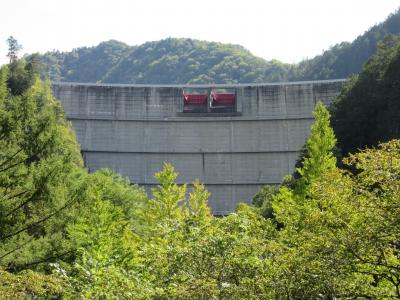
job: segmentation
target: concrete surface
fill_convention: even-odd
[[[221,88],[227,87],[236,89],[237,101],[235,114],[183,114],[182,86],[168,85],[107,85],[53,82],[54,95],[63,103],[67,117],[72,123],[77,135],[87,168],[92,171],[106,167],[129,177],[132,182],[142,185],[149,191],[157,183],[153,177],[154,173],[160,170],[164,162],[171,162],[179,173],[178,183],[189,183],[198,178],[205,183],[212,194],[210,204],[215,214],[225,214],[233,211],[238,202],[250,202],[254,194],[265,184],[277,184],[281,182],[282,177],[293,172],[297,156],[307,137],[313,120],[312,112],[317,100],[327,104],[339,93],[344,81],[340,80],[326,81],[262,84],[216,85]]]

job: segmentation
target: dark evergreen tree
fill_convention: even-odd
[[[362,71],[358,76],[354,76],[349,79],[336,101],[331,104],[332,120],[332,124],[338,139],[338,145],[344,155],[350,152],[354,153],[359,149],[369,146],[375,146],[380,142],[385,142],[400,136],[400,38],[395,36],[389,36],[379,45],[377,54],[372,57],[365,65]]]
[[[18,52],[23,48],[13,36],[10,36],[7,40],[8,47],[8,51],[7,55],[9,58],[9,63],[11,64],[17,61],[18,57]]]
[[[61,105],[52,95],[49,83],[42,82],[34,73],[34,66],[18,60],[11,63],[12,66],[3,66],[0,71],[0,208],[0,266],[12,269],[25,268],[64,254],[69,251],[64,246],[62,237],[65,225],[70,219],[71,210],[81,197],[84,197],[81,166],[82,165],[79,148],[69,123],[65,119]]]

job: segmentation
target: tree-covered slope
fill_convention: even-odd
[[[255,56],[242,46],[180,38],[170,38],[158,41],[148,42],[138,46],[129,46],[123,43],[111,40],[90,48],[84,47],[75,49],[70,52],[49,52],[41,56],[45,66],[45,74],[52,80],[78,82],[131,83],[160,83],[164,84],[183,83],[233,83],[268,82],[343,78],[360,71],[365,61],[376,52],[377,45],[387,34],[400,35],[400,9],[383,22],[374,26],[357,38],[351,43],[347,42],[339,43],[320,55],[293,65],[274,60],[269,61]]]
[[[160,41],[148,42],[137,47],[130,47],[122,43],[115,41],[104,42],[95,47],[75,49],[71,52],[49,52],[41,56],[45,66],[45,74],[53,80],[79,82],[135,83],[224,83],[276,81],[285,80],[290,66],[276,61],[266,61],[253,55],[247,50],[241,46],[188,39],[181,39],[169,38]]]
[[[332,117],[332,124],[338,139],[338,145],[345,156],[349,153],[354,153],[359,149],[366,147],[376,146],[381,142],[385,142],[400,137],[400,37],[388,36],[379,44],[377,53],[367,61],[359,75],[350,78],[341,93],[331,105]]]
[[[129,50],[133,48],[121,42],[112,40],[101,43],[95,47],[83,47],[75,49],[70,52],[61,52],[57,51],[49,52],[41,56],[43,62],[45,74],[52,80],[59,81],[88,82],[94,82],[101,81],[105,74],[114,67]]]
[[[383,22],[372,27],[363,34],[357,37],[352,43],[344,42],[335,45],[330,49],[317,56],[312,59],[303,61],[296,67],[296,74],[293,74],[292,79],[301,80],[327,79],[340,78],[344,78],[352,74],[358,73],[361,69],[363,65],[377,50],[377,45],[387,34],[400,35],[400,10],[396,10],[398,11],[392,14]]]
[[[160,41],[145,43],[132,51],[126,56],[104,77],[102,81],[109,82],[152,83],[216,83],[259,82],[285,79],[285,70],[287,66],[280,67],[277,62],[268,62],[260,58],[254,56],[247,50],[241,46],[188,39],[176,39],[171,38]],[[266,70],[271,68],[275,68],[272,76],[277,78],[270,77]]]

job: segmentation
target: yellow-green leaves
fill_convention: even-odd
[[[152,201],[154,213],[159,215],[160,218],[173,218],[180,219],[183,215],[183,202],[186,196],[186,185],[180,186],[174,182],[178,175],[171,164],[166,163],[163,170],[155,174],[155,178],[160,182],[160,185],[155,187],[152,192],[153,192],[154,199]]]
[[[315,120],[314,124],[311,127],[311,132],[306,145],[307,155],[304,159],[302,166],[296,170],[302,176],[299,183],[301,192],[305,192],[304,189],[314,180],[327,171],[332,170],[336,167],[336,159],[332,153],[336,143],[336,139],[333,130],[330,126],[330,115],[328,111],[321,102],[318,102],[313,113]]]

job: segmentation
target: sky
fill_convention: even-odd
[[[266,59],[276,59],[290,63],[313,57],[337,43],[344,41],[351,41],[374,25],[384,21],[386,17],[400,7],[400,0],[268,0],[140,0],[13,0],[0,3],[0,64],[7,63],[7,38],[12,34],[24,48],[20,54],[55,50],[68,51],[81,46],[94,46],[105,40],[115,39],[131,45],[136,45],[169,37],[182,37],[242,45],[256,55]]]

